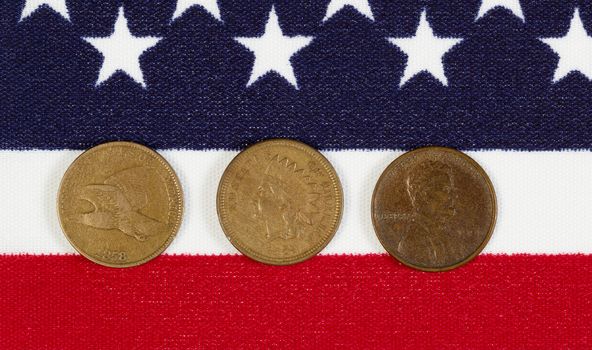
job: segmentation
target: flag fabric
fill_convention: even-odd
[[[450,1],[328,0],[179,0],[145,1],[11,0],[0,3],[0,349],[104,349],[285,348],[590,348],[592,341],[592,5],[590,1],[474,0]],[[320,255],[300,264],[282,267],[262,265],[243,256],[226,240],[217,220],[215,200],[218,183],[227,164],[242,148],[261,140],[282,137],[297,139],[321,150],[333,164],[344,186],[345,206],[340,230]],[[100,143],[118,140],[134,141],[158,150],[174,167],[182,183],[187,207],[180,232],[163,255],[138,268],[114,269],[96,265],[78,255],[61,232],[57,218],[56,199],[59,182],[69,164],[84,150]],[[418,272],[402,265],[388,255],[373,233],[369,203],[376,180],[387,165],[404,151],[427,145],[449,146],[466,152],[483,166],[495,186],[499,207],[497,226],[484,252],[466,266],[444,273]]]

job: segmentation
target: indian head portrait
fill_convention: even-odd
[[[306,230],[312,228],[314,216],[318,213],[319,209],[315,202],[318,198],[311,186],[307,183],[303,173],[297,171],[297,164],[287,158],[282,159],[276,154],[267,164],[256,189],[251,198],[252,217],[260,228],[259,232],[263,232],[267,240],[294,240],[302,238]]]

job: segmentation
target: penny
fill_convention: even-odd
[[[70,166],[63,177],[58,194],[58,213],[61,226],[67,238],[77,251],[87,258],[99,264],[112,267],[129,267],[142,264],[154,258],[164,251],[174,238],[181,223],[183,208],[183,197],[179,180],[170,165],[159,154],[144,146],[129,142],[111,142],[94,147],[81,154]]]
[[[496,197],[492,183],[482,168],[470,157],[456,150],[440,147],[425,147],[406,153],[391,163],[382,174],[374,190],[372,201],[372,219],[375,231],[380,241],[388,253],[407,266],[426,271],[446,271],[467,263],[480,253],[487,243],[494,229],[497,211]]]
[[[313,148],[297,141],[284,139],[274,139],[261,142],[248,148],[236,156],[229,165],[223,175],[218,189],[217,202],[218,215],[222,228],[230,242],[241,252],[251,258],[260,262],[275,265],[286,265],[301,262],[315,255],[325,247],[334,235],[340,223],[343,204],[343,194],[339,179],[333,167],[325,157]]]

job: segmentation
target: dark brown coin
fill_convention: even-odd
[[[112,267],[129,267],[144,263],[159,255],[168,246],[175,236],[180,226],[183,209],[183,198],[179,181],[172,168],[159,154],[144,146],[129,142],[112,142],[97,146],[81,154],[66,171],[61,183],[58,196],[58,214],[63,231],[76,250],[89,259],[99,264]]]
[[[259,262],[276,265],[284,265],[297,263],[312,257],[324,248],[334,235],[340,223],[343,203],[343,196],[340,182],[335,171],[327,159],[316,150],[302,143],[292,140],[276,139],[261,142],[248,148],[235,157],[226,170],[219,185],[217,200],[217,208],[221,225],[230,242],[242,253]]]
[[[497,209],[495,192],[492,184],[485,172],[476,162],[466,155],[453,149],[438,147],[426,147],[409,152],[399,157],[387,167],[377,183],[372,200],[372,217],[374,228],[381,243],[391,255],[407,266],[426,271],[446,271],[465,264],[479,254],[488,242],[495,225]]]

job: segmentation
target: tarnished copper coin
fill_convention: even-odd
[[[497,209],[494,188],[486,173],[475,161],[466,155],[453,149],[438,147],[426,147],[409,152],[401,156],[391,163],[381,176],[375,188],[372,200],[372,218],[375,231],[384,248],[394,257],[407,266],[426,271],[446,271],[465,264],[479,254],[488,242],[495,225]]]
[[[77,158],[66,171],[61,183],[58,196],[58,212],[61,225],[66,236],[76,250],[89,259],[99,264],[112,267],[129,267],[142,264],[159,255],[173,240],[181,223],[183,208],[183,197],[179,180],[170,165],[157,153],[146,147],[131,142],[111,142],[89,149]]]
[[[273,139],[253,145],[236,156],[227,168],[218,187],[217,206],[220,223],[228,239],[242,253],[259,262],[276,265],[286,265],[300,262],[315,255],[325,247],[334,235],[339,225],[342,213],[343,197],[341,185],[335,170],[324,156],[314,149],[297,141],[282,139]]]

